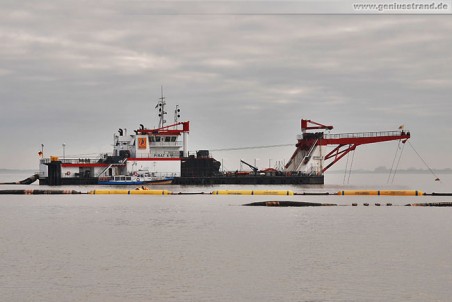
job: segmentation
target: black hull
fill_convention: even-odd
[[[181,176],[173,180],[173,184],[180,185],[220,185],[224,184],[247,185],[309,185],[320,185],[324,184],[324,175],[308,175],[297,172],[289,173],[274,170],[270,174],[264,171],[260,171],[256,168],[248,164],[256,173],[250,174],[243,174],[244,172],[229,173],[225,174],[220,171],[221,163],[213,158],[209,156],[209,150],[201,150],[197,152],[197,157],[191,156],[182,159],[181,164]]]
[[[54,186],[63,185],[97,185],[98,183],[98,178],[96,177],[83,178],[75,177],[63,177],[65,178],[60,178],[58,182],[56,183],[51,183],[48,178],[40,178],[39,180],[39,184],[42,185],[50,185]]]
[[[180,185],[220,185],[222,184],[249,185],[320,185],[324,184],[324,176],[258,176],[253,176],[223,176],[201,177],[180,177],[174,178],[171,184]],[[63,177],[58,184],[50,184],[48,178],[39,178],[39,185],[98,185],[98,178],[94,177],[89,178]]]
[[[283,184],[300,185],[315,185],[324,184],[324,176],[323,175],[319,176],[223,176],[201,177],[181,177],[173,179],[173,184],[182,185],[213,185],[226,184],[249,185],[273,185],[271,184],[279,185]]]

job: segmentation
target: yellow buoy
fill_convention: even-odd
[[[294,192],[289,190],[254,190],[253,192],[254,194],[252,195],[294,195]]]
[[[172,193],[171,191],[165,190],[132,190],[131,189],[130,194],[137,195],[171,195]]]
[[[120,190],[116,189],[114,190],[94,190],[89,192],[89,194],[102,195],[109,194],[113,195],[120,194],[129,194],[129,190]]]
[[[252,190],[218,190],[211,193],[214,195],[252,195]]]
[[[336,194],[339,195],[379,195],[377,190],[346,190],[344,191],[340,191]]]
[[[359,195],[386,196],[421,196],[424,194],[422,191],[414,190],[343,190],[345,191],[341,191],[337,192],[337,195]]]
[[[120,194],[127,195],[168,195],[172,194],[172,192],[167,190],[120,190],[114,189],[116,190],[94,190],[87,193],[92,194],[99,195],[103,194],[120,195]]]
[[[216,190],[218,191],[214,191],[210,194],[217,195],[294,195],[293,191],[287,190]]]
[[[391,196],[423,196],[424,193],[422,191],[414,190],[382,190],[384,191],[380,191],[380,195]]]

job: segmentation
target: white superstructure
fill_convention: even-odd
[[[149,129],[140,124],[140,128],[130,133],[125,129],[119,129],[113,137],[113,152],[109,154],[103,154],[97,157],[87,158],[61,158],[53,157],[40,159],[40,184],[52,183],[52,179],[62,178],[60,184],[85,183],[93,183],[99,180],[112,179],[116,176],[137,176],[139,172],[145,170],[158,178],[176,177],[180,175],[181,159],[187,156],[187,142],[189,130],[189,122],[178,122],[180,109],[176,106],[174,124],[166,125],[165,99],[162,95],[156,107],[159,113],[159,127]]]

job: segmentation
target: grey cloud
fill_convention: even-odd
[[[52,138],[55,148],[64,140],[75,153],[84,153],[86,145],[108,146],[113,132],[119,127],[133,128],[142,123],[155,127],[153,109],[163,84],[170,105],[181,104],[184,118],[192,121],[191,149],[291,143],[299,130],[299,118],[304,117],[336,126],[337,131],[386,130],[401,123],[412,126],[414,139],[434,145],[440,144],[439,138],[429,136],[423,129],[434,131],[431,119],[449,129],[447,121],[450,110],[451,78],[452,23],[448,16],[373,16],[307,15],[301,16],[279,15],[166,15],[152,14],[138,2],[133,4],[117,2],[103,5],[65,1],[64,5],[49,1],[13,3],[4,7],[0,24],[0,36],[5,46],[0,49],[0,95],[3,109],[0,115],[2,137],[17,137],[29,125],[33,125],[33,136],[26,142],[13,139],[13,146],[0,149],[3,158],[17,158],[0,164],[7,168],[28,157],[41,142]],[[429,151],[438,158],[450,158],[446,151],[437,151],[432,147]],[[280,152],[266,149],[260,157],[277,158],[264,153]],[[23,162],[28,167],[36,165],[35,158]],[[288,158],[292,151],[290,147],[279,155]],[[18,158],[14,149],[24,150]],[[442,150],[450,150],[450,143]]]

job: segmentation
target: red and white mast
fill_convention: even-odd
[[[166,122],[165,117],[165,115],[168,113],[165,111],[165,107],[166,103],[165,98],[163,94],[163,85],[161,88],[161,96],[159,99],[159,101],[156,107],[157,108],[159,109],[159,115],[158,113],[159,119],[159,128],[163,127]]]
[[[161,96],[155,108],[158,108],[159,112],[158,117],[159,115],[159,128],[152,130],[154,134],[161,133],[167,134],[178,135],[178,136],[182,134],[183,146],[183,157],[188,157],[188,137],[187,135],[189,131],[189,122],[177,122],[180,117],[180,110],[179,105],[176,105],[176,108],[174,112],[174,124],[167,126],[165,126],[166,121],[164,116],[168,113],[165,110],[166,103],[165,99],[163,92],[163,86],[161,86]],[[182,125],[182,129],[178,128],[179,125]],[[143,132],[139,130],[137,132]],[[170,130],[170,132],[167,131]]]

